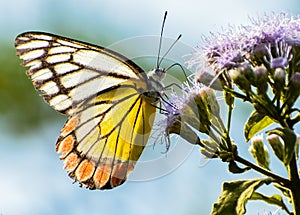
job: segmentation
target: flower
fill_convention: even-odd
[[[212,89],[201,85],[201,84],[194,82],[191,87],[187,82],[184,86],[183,85],[181,94],[173,92],[169,98],[168,102],[165,104],[166,114],[165,124],[167,124],[165,134],[167,137],[171,134],[177,134],[190,143],[199,145],[203,147],[206,141],[200,139],[199,134],[200,132],[214,138],[210,142],[210,153],[217,150],[218,145],[217,140],[215,133],[222,134],[224,133],[224,126],[220,117],[220,108],[217,101],[216,97]]]
[[[236,27],[230,27],[222,33],[213,33],[204,39],[205,45],[199,48],[188,63],[190,67],[196,67],[197,71],[196,77],[196,81],[204,84],[216,90],[222,88],[227,104],[232,106],[234,98],[239,98],[250,103],[254,104],[254,108],[259,112],[267,115],[275,121],[278,121],[278,116],[282,114],[288,117],[288,113],[293,110],[295,104],[300,94],[300,73],[299,69],[300,61],[300,16],[290,16],[285,13],[273,13],[270,15],[265,15],[251,20],[251,25]],[[271,96],[269,88],[274,93]],[[283,113],[277,113],[278,110]]]
[[[256,65],[266,64],[268,69],[269,68],[285,67],[296,57],[291,54],[293,48],[300,48],[300,16],[289,16],[285,13],[274,13],[269,16],[267,15],[255,19],[251,19],[252,25],[246,26],[241,26],[237,28],[231,27],[227,31],[220,33],[211,33],[210,37],[204,38],[205,45],[199,48],[190,62],[190,65],[194,65],[200,62],[196,59],[205,58],[216,70],[229,69],[238,65],[243,62],[250,62]],[[299,55],[297,58],[295,62],[299,63]],[[256,61],[258,57],[260,61]],[[261,58],[262,55],[265,59]]]
[[[175,92],[172,93],[169,99],[169,102],[165,104],[166,114],[166,130],[165,134],[168,136],[173,133],[179,135],[183,138],[189,142],[193,144],[200,144],[200,140],[198,136],[195,131],[199,130],[200,122],[199,115],[195,101],[192,99],[200,88],[197,87],[199,84],[192,88],[186,84],[182,89],[182,95],[180,95]],[[202,130],[205,131],[204,127]]]

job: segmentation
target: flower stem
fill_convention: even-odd
[[[299,178],[297,164],[295,154],[294,154],[288,166],[288,170],[290,182],[288,188],[290,189],[292,196],[292,202],[294,210],[294,215],[300,215],[300,180]]]
[[[231,124],[231,120],[233,108],[231,104],[229,107],[228,105],[229,110],[228,111],[227,126],[225,136],[226,134],[225,138],[227,145],[228,149],[230,149],[231,151],[232,147],[232,143],[230,139],[229,135]]]
[[[276,180],[278,182],[283,183],[286,187],[286,185],[290,184],[290,180],[282,177],[266,169],[260,167],[252,163],[237,155],[234,160],[244,165],[249,167],[258,172],[262,174],[272,178]]]

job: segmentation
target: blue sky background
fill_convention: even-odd
[[[218,160],[205,162],[199,153],[199,148],[186,145],[188,149],[185,155],[170,173],[151,180],[140,182],[129,181],[120,187],[110,191],[91,191],[79,188],[78,184],[73,184],[63,169],[63,165],[55,151],[55,142],[64,123],[65,117],[60,116],[32,130],[28,123],[29,131],[25,133],[7,132],[5,119],[0,121],[0,214],[6,215],[13,214],[70,214],[74,215],[87,214],[208,214],[221,191],[221,181],[260,176],[251,172],[238,176],[227,173],[227,165]],[[165,37],[176,38],[180,32],[183,36],[181,42],[193,48],[201,43],[201,37],[212,31],[220,31],[222,26],[248,24],[248,16],[255,16],[266,13],[283,11],[295,14],[299,13],[299,1],[295,0],[260,1],[256,0],[249,1],[243,0],[211,1],[187,0],[143,1],[139,0],[121,1],[81,0],[73,1],[43,0],[16,0],[6,1],[0,0],[0,50],[5,46],[12,46],[15,36],[25,31],[36,30],[50,32],[73,38],[79,38],[91,43],[106,46],[131,37],[155,35],[159,34],[163,15],[165,10],[169,12],[165,28]],[[233,136],[241,146],[240,152],[247,158],[248,146],[240,136],[246,117],[245,112],[249,113],[249,108],[245,107],[241,111],[236,112],[235,129]],[[248,214],[265,214],[276,209],[261,203],[248,203]],[[54,113],[45,103],[44,108]],[[153,147],[148,147],[148,153],[152,153]],[[143,49],[142,44],[134,49]],[[142,173],[150,170],[139,169]],[[0,51],[2,57],[7,54]],[[273,190],[265,189],[271,194]],[[32,106],[32,112],[37,111]],[[159,149],[153,149],[159,154]],[[1,99],[4,106],[6,101]],[[17,58],[13,54],[10,58]],[[158,169],[163,167],[158,164]],[[276,167],[277,163],[271,163]],[[24,71],[20,66],[20,71]]]

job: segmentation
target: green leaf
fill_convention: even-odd
[[[211,214],[214,215],[221,215],[225,214],[236,215],[241,215],[245,213],[246,211],[245,206],[247,202],[255,191],[257,189],[264,184],[268,184],[271,182],[269,178],[265,179],[257,178],[259,179],[244,180],[240,180],[229,182],[225,182],[223,185],[223,189],[221,194],[218,200],[215,204],[214,202],[213,210]]]
[[[256,111],[252,112],[245,125],[244,130],[244,135],[246,139],[247,142],[256,134],[273,123],[274,123],[274,120],[273,120],[267,116]]]
[[[270,134],[276,134],[281,137],[284,142],[284,150],[283,163],[286,165],[288,165],[291,159],[295,152],[295,147],[297,139],[297,137],[295,133],[291,129],[287,128],[277,128],[267,132],[268,136]]]
[[[260,193],[256,192],[254,192],[251,197],[251,200],[260,200],[264,201],[269,204],[272,204],[278,206],[282,209],[288,211],[288,210],[286,206],[283,201],[282,196],[281,196],[277,194],[276,194],[272,196],[266,196]]]
[[[249,170],[250,169],[252,168],[248,167],[242,168],[238,166],[236,162],[232,161],[230,161],[229,164],[228,168],[231,173],[238,174],[243,173]]]

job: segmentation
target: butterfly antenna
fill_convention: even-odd
[[[160,37],[159,46],[158,52],[157,63],[157,67],[158,69],[161,61],[160,60],[160,56],[162,41],[162,37],[165,23],[167,15],[167,11],[165,11],[165,12],[162,24]]]
[[[182,36],[181,33],[173,43],[162,57],[158,63],[157,64],[158,68],[159,66],[160,65],[162,61],[165,57],[170,51],[173,47],[178,41]]]
[[[171,65],[165,69],[165,73],[166,72],[176,66],[180,67],[181,71],[182,70],[185,77],[186,81],[188,81],[188,77],[182,65],[178,63],[175,63]]]

